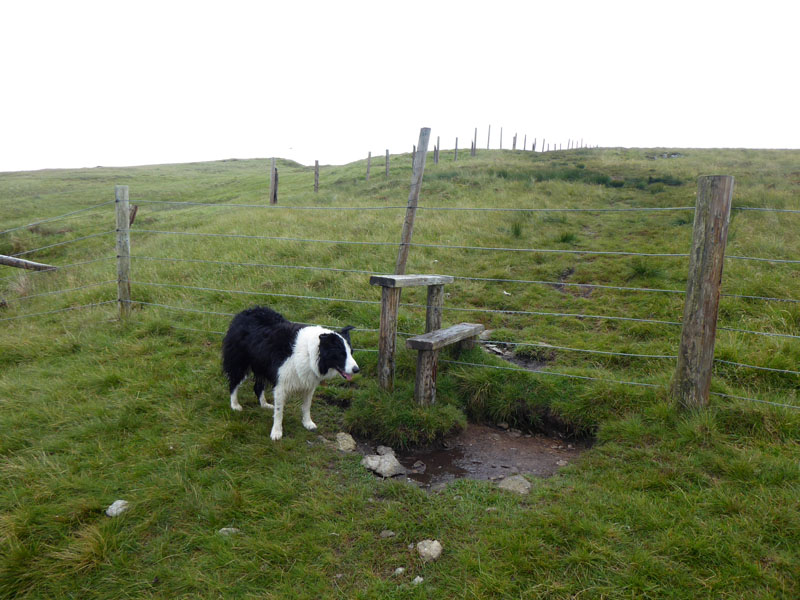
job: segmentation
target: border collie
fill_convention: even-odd
[[[320,327],[290,322],[277,312],[267,307],[256,306],[241,312],[234,317],[223,341],[222,355],[223,371],[229,380],[231,409],[238,411],[243,410],[237,399],[238,389],[251,371],[255,380],[254,391],[262,407],[273,409],[273,425],[270,438],[277,441],[282,438],[283,411],[287,397],[294,394],[303,396],[302,423],[307,430],[317,429],[310,414],[313,393],[320,382],[334,377],[338,374],[349,381],[360,370],[352,355],[349,332],[354,327],[348,326],[337,332]],[[266,381],[273,386],[274,405],[266,402],[264,392]]]

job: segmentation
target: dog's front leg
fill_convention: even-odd
[[[304,427],[308,430],[313,430],[317,429],[316,424],[312,421],[311,417],[310,412],[314,390],[312,388],[306,395],[302,404],[302,423]]]
[[[284,408],[285,404],[286,394],[282,387],[279,385],[274,388],[274,395],[273,424],[270,437],[274,441],[279,441],[282,437],[282,424]]]

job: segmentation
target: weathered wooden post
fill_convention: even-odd
[[[415,217],[425,165],[428,145],[430,137],[430,128],[421,128],[418,144],[413,167],[411,183],[406,214],[402,230],[401,241],[396,264],[395,274],[404,274],[413,230]]]
[[[0,265],[38,271],[43,271],[58,270],[55,266],[39,263],[5,255],[0,255]]]
[[[527,147],[527,134],[524,135],[523,146],[523,151],[526,151]]]
[[[491,129],[491,125],[488,126],[487,143],[487,150],[491,149],[490,148],[490,143]]]
[[[390,150],[386,149],[385,154],[385,175],[388,179],[389,175],[389,168],[390,158],[389,151]]]
[[[478,131],[477,126],[474,131],[474,137],[471,155],[474,156],[476,155],[477,143],[477,133]]]
[[[366,181],[369,181],[371,164],[371,152],[372,151],[368,152],[368,156],[366,172]]]
[[[515,133],[512,139],[512,150],[516,150],[517,136],[517,134]]]
[[[129,203],[129,187],[125,185],[116,185],[115,190],[116,222],[116,243],[119,314],[121,319],[128,317],[131,311],[130,257],[130,226]]]
[[[314,192],[318,194],[319,188],[319,161],[315,159],[314,181]]]
[[[270,204],[277,204],[277,188],[276,171],[277,173],[276,164],[276,160],[274,157],[271,160],[270,175],[269,200]]]
[[[533,143],[532,148],[532,152],[535,152],[536,150],[537,139],[535,137]]]
[[[458,155],[458,137],[456,137],[455,141],[454,158],[454,162],[457,161]]]
[[[734,184],[733,176],[705,176],[699,178],[687,288],[683,317],[683,325],[676,369],[671,388],[672,397],[684,408],[699,408],[707,405],[713,368],[713,362],[721,281]]]
[[[503,129],[502,126],[500,130],[499,149],[502,150],[503,146]]]

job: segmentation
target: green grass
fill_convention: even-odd
[[[267,160],[0,174],[0,231],[112,200],[114,184],[126,184],[139,211],[131,236],[134,310],[127,322],[118,321],[116,304],[17,318],[116,299],[114,235],[102,235],[24,255],[31,260],[69,266],[51,274],[0,269],[0,558],[0,597],[41,598],[249,598],[514,598],[518,597],[787,598],[800,597],[800,411],[715,396],[708,410],[694,414],[676,411],[665,392],[675,361],[518,346],[517,357],[548,362],[545,370],[603,381],[440,363],[436,409],[425,411],[412,404],[415,357],[399,339],[395,391],[386,394],[375,383],[379,291],[358,271],[392,272],[404,209],[366,210],[376,206],[405,206],[410,178],[410,156],[392,157],[391,177],[376,173],[365,183],[365,162],[322,168],[320,194],[313,194],[313,169],[281,160],[278,209],[151,204],[147,201],[265,204]],[[231,412],[219,366],[219,343],[230,317],[225,316],[252,303],[267,303],[298,321],[361,328],[352,334],[363,376],[319,387],[313,410],[321,434],[329,438],[344,428],[398,446],[430,442],[472,420],[596,435],[596,445],[554,478],[538,481],[525,499],[500,492],[489,483],[460,481],[434,496],[398,482],[376,480],[358,465],[358,457],[336,454],[300,426],[299,405],[289,405],[280,444],[269,441],[270,417],[243,393],[244,412]],[[490,312],[523,311],[610,315],[680,321],[683,295],[560,285],[566,283],[683,290],[687,269],[686,258],[625,257],[413,247],[406,271],[467,276],[446,287],[444,322],[481,321],[495,340],[643,354],[675,354],[681,329],[666,325]],[[598,149],[540,154],[495,151],[428,162],[419,205],[428,207],[601,208],[692,206],[697,176],[722,173],[736,176],[734,206],[797,209],[800,153],[794,151],[680,150],[681,158],[651,160],[654,150]],[[434,245],[687,253],[693,213],[506,213],[419,210],[413,241]],[[798,303],[735,298],[729,294],[800,300],[797,265],[728,260],[724,269],[721,327],[800,335]],[[800,255],[796,214],[733,210],[727,254],[791,259]],[[13,254],[114,229],[113,204],[0,236],[0,254]],[[800,365],[800,344],[794,339],[718,331],[717,358],[791,371]],[[798,376],[719,363],[712,384],[713,391],[797,405]],[[403,291],[399,331],[423,330],[424,290]],[[393,243],[374,246],[156,234],[147,230]],[[439,562],[423,565],[407,547],[424,538],[438,538],[446,549]],[[510,365],[476,348],[457,360],[503,368]],[[133,508],[115,520],[102,513],[117,498],[127,499]],[[216,534],[221,527],[237,527],[241,534],[226,538]],[[308,205],[365,210],[291,210]],[[553,281],[551,285],[485,279]],[[619,381],[655,384],[657,388],[632,387]],[[396,538],[380,539],[383,528],[397,531]],[[407,567],[406,576],[391,576],[397,566]]]

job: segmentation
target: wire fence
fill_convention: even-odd
[[[613,250],[537,248],[422,243],[414,242],[411,247],[430,249],[506,253],[553,254],[618,257],[687,258],[689,253],[661,252],[643,252],[625,249]],[[379,307],[380,301],[318,295],[255,291],[174,283],[133,278],[128,283],[137,288],[153,288],[183,290],[197,294],[208,293],[362,305]],[[505,309],[486,306],[445,306],[443,310],[454,313],[474,313],[489,316],[532,317],[623,322],[673,327],[683,325],[679,321],[618,315]],[[131,258],[136,261],[304,271],[314,271],[363,275],[380,275],[380,271],[310,265],[215,260],[193,256],[151,256],[134,254]],[[398,247],[397,242],[383,241],[329,239],[135,228],[133,234],[251,240],[374,247]],[[541,208],[419,206],[418,211],[490,213],[663,213],[673,211],[694,211],[693,207]],[[556,289],[571,288],[671,295],[686,295],[686,290],[532,279],[497,278],[456,275],[456,281],[492,284],[516,284],[549,286]],[[368,212],[405,210],[407,206],[310,206],[143,200],[136,199],[137,204],[203,207],[312,211],[349,211]],[[613,351],[609,349],[583,348],[518,340],[485,340],[483,345],[518,348],[539,348],[551,351],[642,360],[675,360],[677,355]],[[548,368],[532,370],[524,368],[484,363],[442,360],[447,365],[521,372],[541,376],[556,377],[646,388],[664,388],[663,383],[643,382],[552,371]],[[106,279],[18,297],[5,301],[15,304],[113,285],[117,279]],[[216,317],[230,318],[235,313],[188,307],[135,298],[131,305]],[[0,236],[60,220],[78,218],[114,203],[110,201],[0,231]],[[0,319],[3,322],[115,304],[119,300],[103,300],[47,311],[26,313]],[[717,365],[791,376],[800,376],[800,371],[715,359]],[[107,230],[19,252],[11,256],[19,257],[115,233],[116,230]],[[723,326],[718,326],[720,331],[791,340],[800,339],[800,335]],[[798,299],[724,293],[723,297],[739,300],[798,303]],[[728,255],[725,259],[782,264],[800,264],[796,259]],[[800,406],[717,392],[711,392],[716,396],[796,409]],[[112,260],[114,255],[57,266],[59,271]],[[800,210],[756,207],[734,207],[733,210],[800,214]],[[174,324],[175,329],[223,336],[222,331]],[[425,304],[403,302],[402,307],[409,309],[428,309]],[[374,333],[378,328],[360,327],[356,331]],[[373,348],[355,348],[359,352],[378,352]],[[0,278],[0,282],[14,279],[13,275]]]

